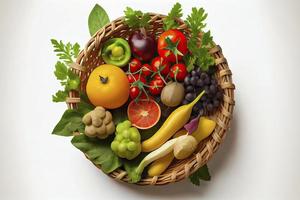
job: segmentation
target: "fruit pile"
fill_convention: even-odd
[[[187,54],[187,40],[183,33],[177,30],[169,30],[160,35],[157,46],[153,36],[147,35],[147,33],[140,31],[134,32],[128,40],[134,56],[130,62],[127,73],[129,84],[130,82],[130,98],[137,101],[141,98],[146,97],[149,95],[156,96],[160,95],[168,80],[169,81],[183,81],[187,74],[186,64],[181,63],[183,56]],[[156,49],[159,56],[153,57],[156,53]],[[179,51],[180,55],[177,55]]]
[[[180,160],[189,157],[197,148],[198,143],[210,135],[217,124],[207,116],[219,109],[222,102],[223,92],[215,76],[216,68],[213,57],[208,53],[213,44],[210,31],[204,31],[206,14],[203,9],[194,8],[185,23],[192,32],[188,38],[179,28],[178,18],[182,17],[181,5],[177,2],[163,22],[164,32],[155,33],[148,31],[149,26],[150,14],[126,8],[124,23],[133,31],[128,38],[114,37],[102,42],[99,55],[105,63],[93,69],[87,80],[85,94],[88,99],[82,98],[77,110],[67,110],[54,132],[63,135],[72,134],[75,130],[80,134],[74,137],[72,143],[87,155],[93,151],[92,159],[102,166],[103,171],[109,173],[120,167],[127,171],[132,182],[137,182],[143,177],[143,171],[147,165],[152,164],[148,169],[148,176],[158,176],[166,170],[174,158]],[[61,71],[68,71],[64,79],[77,81],[76,75],[61,66],[57,66],[55,74],[60,81]],[[62,92],[52,98],[57,101],[64,96]],[[76,55],[76,48],[72,45],[66,48],[74,50],[70,55]],[[57,48],[56,52],[68,52],[59,50],[62,43],[55,43]],[[78,90],[79,85],[75,81],[76,85],[70,90]],[[198,36],[202,33],[202,39],[199,43]],[[129,170],[135,162],[134,170]],[[88,147],[81,144],[88,143]],[[67,87],[65,92],[70,91]]]

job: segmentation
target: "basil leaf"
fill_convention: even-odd
[[[96,4],[92,10],[89,16],[88,21],[89,31],[91,36],[92,36],[101,28],[110,22],[109,18],[106,12],[100,5]]]
[[[84,132],[84,127],[85,127],[81,119],[83,115],[79,112],[76,110],[75,110],[70,109],[66,110],[58,123],[55,127],[52,132],[52,134],[63,136],[72,136],[74,131]]]
[[[203,166],[193,173],[193,174],[189,176],[190,181],[195,185],[199,186],[200,184],[200,179],[205,181],[209,181],[211,178],[210,174],[209,173],[207,165],[205,165]]]
[[[94,163],[101,166],[102,171],[106,173],[109,173],[120,167],[122,165],[120,160],[113,152],[110,147],[110,144],[113,138],[102,140],[95,138],[90,138],[82,134],[83,135],[80,135],[74,136],[71,142],[74,146],[87,155],[90,160]]]

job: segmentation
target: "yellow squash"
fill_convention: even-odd
[[[174,157],[173,151],[165,156],[153,162],[150,166],[148,170],[148,175],[151,177],[159,175],[165,171],[171,163],[173,161]],[[179,131],[174,135],[174,138],[176,138],[180,136],[184,135],[188,132],[184,129],[183,129]]]
[[[215,129],[216,123],[216,122],[206,117],[200,117],[198,127],[195,132],[192,133],[192,136],[196,139],[198,143],[209,136],[213,131]],[[148,174],[150,177],[157,176],[161,174],[166,170],[173,160],[174,158],[174,153],[172,152],[165,156],[153,162],[150,166],[148,170]],[[181,130],[175,134],[174,138],[187,134],[187,130]]]
[[[205,92],[206,91],[203,91],[192,102],[186,105],[181,106],[174,110],[166,120],[159,130],[150,138],[146,140],[142,143],[142,151],[145,152],[149,152],[154,150],[158,148],[162,145],[169,139],[180,129],[187,123],[190,117],[192,110],[193,106],[197,103]]]
[[[150,177],[157,176],[164,172],[168,167],[170,165],[174,158],[174,156],[173,151],[165,156],[155,161],[150,165],[148,170],[148,174]]]

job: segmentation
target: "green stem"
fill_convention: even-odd
[[[163,77],[160,73],[160,71],[158,74],[163,81],[165,85],[166,84],[167,84]]]
[[[148,94],[144,88],[143,86],[142,90],[145,94],[147,98],[148,101],[150,99]]]

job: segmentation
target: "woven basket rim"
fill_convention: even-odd
[[[210,52],[215,58],[217,69],[216,75],[220,85],[224,92],[223,103],[215,116],[215,120],[217,124],[213,133],[206,139],[199,144],[195,153],[187,159],[173,162],[170,166],[175,166],[172,171],[158,176],[142,178],[136,185],[163,185],[179,181],[187,177],[208,162],[208,161],[217,150],[225,137],[226,133],[229,128],[232,117],[235,102],[234,99],[234,92],[235,86],[232,81],[232,74],[226,59],[223,55],[221,47],[219,45],[215,45],[210,50]],[[83,91],[85,87],[84,82],[88,77],[87,71],[92,70],[87,64],[95,49],[100,47],[103,42],[104,41],[118,32],[123,29],[130,30],[124,23],[124,15],[114,20],[100,29],[92,36],[78,56],[75,64],[72,69],[81,79],[81,88]],[[117,180],[125,182],[129,182],[129,179],[125,170],[119,169],[115,170],[107,175]],[[79,96],[77,92],[71,91],[67,100],[68,107],[72,109],[75,108],[80,100]],[[162,14],[150,13],[151,19],[149,24],[158,24],[160,25],[165,15]],[[180,25],[179,29],[188,33],[189,31],[187,27],[182,20],[178,19]],[[97,168],[102,169],[99,165],[93,163]]]

